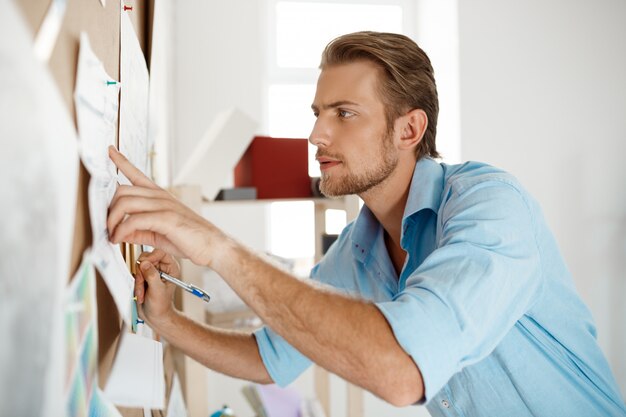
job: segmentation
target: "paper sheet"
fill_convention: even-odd
[[[84,253],[82,263],[66,290],[64,299],[66,362],[65,395],[66,409],[64,415],[70,417],[88,416],[93,417],[121,417],[119,412],[111,402],[104,397],[97,384],[98,333],[97,310],[95,291],[95,271],[89,250]]]
[[[115,180],[116,170],[115,166],[108,156],[108,146],[115,145],[119,93],[120,87],[119,83],[107,74],[102,63],[92,50],[87,34],[83,32],[80,36],[80,48],[78,61],[77,76],[74,96],[76,108],[78,129],[81,137],[81,158],[87,169],[91,175],[106,180]]]
[[[104,391],[106,397],[116,405],[128,407],[140,407],[158,409],[163,409],[165,400],[165,382],[163,364],[163,349],[161,343],[132,333],[123,333],[122,337],[108,381]]]
[[[135,280],[130,274],[118,247],[109,242],[106,224],[108,208],[117,186],[116,168],[108,156],[108,145],[115,145],[118,107],[119,84],[107,74],[101,62],[93,52],[86,34],[81,33],[75,97],[76,112],[80,136],[81,158],[91,176],[88,193],[90,216],[93,238],[93,261],[102,275],[121,315],[127,324],[130,324],[130,304]]]
[[[108,240],[104,239],[95,243],[93,255],[94,264],[104,279],[113,298],[120,315],[127,324],[131,325],[131,305],[134,286],[134,279],[130,273],[118,247],[112,244]]]
[[[150,77],[148,129],[148,141],[153,145],[150,163],[152,177],[156,184],[165,188],[171,185],[169,170],[170,161],[168,149],[169,147],[171,115],[173,110],[170,74],[175,65],[169,51],[173,48],[174,28],[175,19],[171,19],[177,4],[170,2],[156,1],[153,5],[152,34],[150,45],[150,64],[149,73]]]
[[[78,171],[78,160],[75,131],[66,106],[46,68],[34,58],[32,35],[13,2],[3,2],[0,25],[5,36],[0,37],[0,136],[2,143],[0,154],[0,177],[4,183],[0,213],[2,223],[0,235],[0,332],[6,342],[0,344],[0,416],[36,415],[42,417],[64,415],[63,388],[64,363],[63,316],[63,292],[70,275],[69,270],[75,213]]]
[[[134,29],[127,12],[121,10],[121,24],[120,28],[121,34],[120,70],[121,84],[120,111],[120,136],[119,147],[121,152],[139,169],[145,174],[150,177],[149,157],[152,147],[148,142],[148,114],[149,92],[149,76],[145,59]],[[120,172],[120,183],[130,183]]]

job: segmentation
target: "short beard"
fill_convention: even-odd
[[[320,190],[322,194],[328,197],[338,197],[353,194],[362,194],[385,181],[391,174],[397,165],[398,157],[393,151],[392,137],[389,133],[382,139],[383,145],[381,150],[382,160],[379,164],[370,171],[359,173],[350,173],[345,176],[341,182],[334,181],[331,174],[322,175],[320,183]]]

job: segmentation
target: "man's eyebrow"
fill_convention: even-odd
[[[347,100],[341,100],[339,101],[338,101],[327,104],[322,105],[322,109],[326,110],[329,109],[336,108],[341,106],[348,105],[358,106],[358,103]],[[312,104],[311,107],[313,111],[319,111],[318,107],[314,104]]]

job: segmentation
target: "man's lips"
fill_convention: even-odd
[[[320,169],[323,171],[331,168],[337,165],[341,164],[341,161],[329,158],[323,157],[318,157],[320,158],[316,158],[320,165]]]

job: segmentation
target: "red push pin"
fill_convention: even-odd
[[[133,9],[133,7],[131,6],[124,5],[123,8],[124,11],[128,11],[128,10],[132,11]]]

